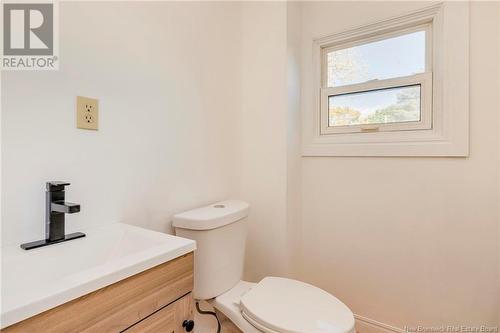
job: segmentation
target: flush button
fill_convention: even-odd
[[[219,204],[212,206],[215,208],[225,208],[225,205]]]

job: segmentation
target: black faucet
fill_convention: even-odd
[[[57,181],[46,182],[46,202],[45,225],[45,239],[28,243],[21,244],[21,248],[28,250],[40,247],[62,242],[83,237],[85,237],[85,234],[78,232],[65,235],[65,214],[70,214],[80,212],[80,205],[69,202],[65,202],[65,186],[71,185],[69,183]]]

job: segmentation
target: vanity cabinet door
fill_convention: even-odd
[[[193,320],[193,306],[192,295],[189,294],[161,309],[124,331],[126,333],[180,333],[185,332],[182,323],[186,320]]]

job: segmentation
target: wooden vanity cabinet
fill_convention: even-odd
[[[132,332],[179,333],[184,332],[182,324],[185,320],[193,320],[193,303],[192,299],[193,279],[193,252],[185,255],[115,283],[7,327],[1,330],[2,333],[28,332],[32,333],[43,332],[57,333],[84,332]]]
[[[126,333],[173,333],[184,332],[184,328],[182,324],[185,320],[192,317],[193,305],[193,301],[191,295],[189,294],[152,314],[124,331]]]

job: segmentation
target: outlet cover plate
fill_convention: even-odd
[[[98,130],[98,100],[92,98],[77,96],[77,128],[83,129],[94,130]]]

